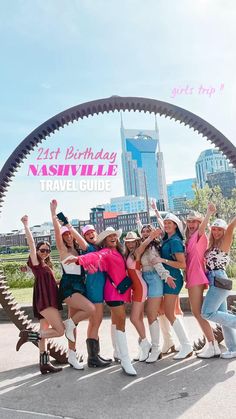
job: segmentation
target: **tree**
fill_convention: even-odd
[[[190,209],[196,210],[205,215],[207,208],[208,202],[213,202],[216,206],[217,210],[216,217],[225,219],[228,223],[235,215],[236,201],[236,189],[233,189],[231,198],[227,198],[223,197],[220,186],[215,186],[214,188],[210,188],[207,184],[202,190],[195,185],[193,185],[194,192],[194,196],[193,200],[187,200],[187,207]]]

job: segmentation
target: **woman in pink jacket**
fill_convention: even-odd
[[[104,289],[104,299],[111,310],[112,325],[114,333],[114,338],[117,349],[118,356],[121,361],[121,365],[126,374],[134,376],[137,374],[131,363],[129,355],[125,331],[125,325],[126,315],[124,303],[131,301],[131,288],[120,294],[116,288],[127,275],[125,261],[123,255],[121,246],[119,241],[122,231],[120,230],[115,231],[112,227],[108,227],[107,229],[98,235],[96,244],[102,247],[102,250],[96,252],[92,252],[82,256],[76,257],[69,257],[64,263],[74,263],[82,265],[84,269],[91,273],[96,272],[98,269],[107,273],[107,277]]]

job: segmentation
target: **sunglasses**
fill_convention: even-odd
[[[42,253],[49,253],[52,251],[49,249],[40,249],[38,250]]]

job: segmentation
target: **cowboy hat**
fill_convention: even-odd
[[[222,219],[217,219],[212,223],[211,228],[214,227],[216,227],[221,228],[225,230],[227,229],[227,225],[226,221],[225,221]]]
[[[197,211],[191,210],[187,216],[186,221],[197,221],[202,222],[203,220],[203,216]]]
[[[96,244],[99,244],[105,240],[109,235],[116,234],[118,239],[120,238],[122,234],[122,229],[116,230],[112,227],[107,227],[106,230],[105,230],[98,235],[97,239]]]
[[[175,214],[171,213],[167,213],[163,221],[169,220],[173,222],[177,225],[179,231],[183,238],[183,226],[182,222]]]
[[[124,239],[124,242],[129,242],[139,240],[141,240],[141,238],[137,236],[136,232],[130,231],[130,233],[129,231]]]

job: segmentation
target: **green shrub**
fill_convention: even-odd
[[[25,288],[32,287],[34,282],[33,275],[29,273],[21,272],[21,267],[25,267],[27,263],[23,262],[9,262],[5,261],[7,262],[2,262],[0,265],[0,269],[3,270],[4,274],[7,278],[8,284],[11,288]]]
[[[2,270],[7,279],[9,287],[12,288],[28,288],[33,286],[34,282],[34,277],[31,271],[26,273],[21,271],[21,267],[26,267],[26,263],[24,262],[9,262],[5,261],[1,263],[0,264],[0,270]],[[55,276],[57,280],[60,280],[62,275],[61,266],[59,261],[55,261],[53,265]]]
[[[236,263],[232,263],[232,262],[227,266],[226,271],[228,276],[232,278],[236,278]]]

